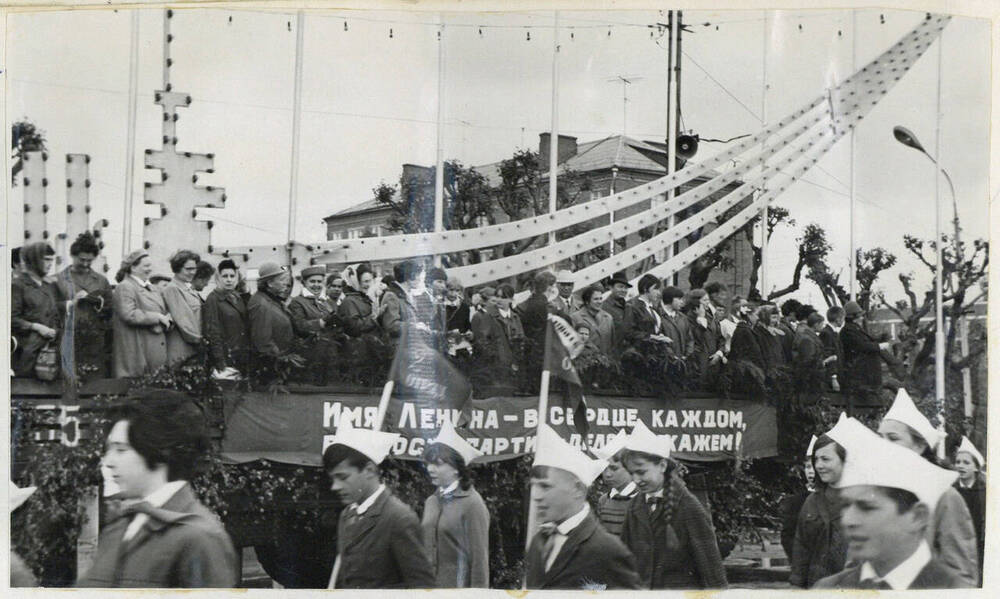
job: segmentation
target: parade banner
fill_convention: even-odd
[[[586,440],[573,427],[573,410],[556,397],[550,407],[547,422],[575,446],[599,448],[621,428],[629,429],[640,419],[655,433],[670,435],[672,456],[685,460],[704,461],[767,457],[777,455],[775,409],[764,404],[710,397],[669,400],[630,397],[588,396],[586,413],[589,427]],[[289,393],[231,393],[225,400],[226,427],[222,442],[223,457],[236,463],[264,459],[286,463],[315,466],[321,465],[321,455],[343,417],[349,418],[354,426],[371,428],[377,413],[377,398],[367,394]],[[469,401],[463,409],[436,409],[411,400],[393,398],[388,409],[384,430],[399,432],[402,436],[392,453],[397,459],[420,459],[427,439],[433,438],[445,418],[451,420],[472,445],[487,454],[483,461],[510,459],[533,452],[538,415],[537,398],[529,397],[499,397]]]

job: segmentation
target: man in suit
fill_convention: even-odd
[[[535,458],[531,473],[532,499],[541,526],[530,542],[526,557],[526,589],[573,589],[577,590],[638,589],[638,583],[633,556],[617,537],[608,532],[598,523],[587,502],[587,487],[601,474],[607,463],[602,460],[594,460],[573,447],[543,422],[538,428]]]
[[[686,315],[682,314],[680,311],[684,304],[684,292],[673,286],[665,286],[662,291],[661,316],[661,328],[664,335],[671,339],[670,348],[677,357],[684,358],[692,351],[692,344],[689,320]]]
[[[964,588],[970,586],[938,562],[924,537],[936,504],[944,491],[950,487],[958,474],[934,465],[912,452],[883,439],[853,419],[845,419],[827,434],[845,449],[847,456],[839,482],[843,533],[848,543],[848,559],[853,565],[838,573],[819,580],[813,589],[865,589],[906,590]]]
[[[539,348],[543,348],[544,344],[549,310],[549,300],[556,278],[550,271],[543,270],[536,273],[532,282],[532,294],[516,308],[521,320],[525,335],[529,339]]]
[[[844,361],[844,354],[843,345],[840,338],[840,330],[844,327],[845,311],[841,306],[834,306],[828,309],[826,317],[827,322],[819,334],[825,350],[824,358],[828,360],[831,356],[835,357],[827,363],[827,382],[834,391],[839,391],[840,375]]]
[[[93,565],[77,582],[80,587],[187,588],[201,587],[234,588],[239,580],[239,563],[231,541],[219,519],[198,500],[188,482],[194,473],[196,462],[208,452],[210,446],[203,414],[191,401],[177,392],[155,391],[131,404],[111,428],[106,441],[106,451],[102,461],[128,503],[121,515],[103,527]]]
[[[876,341],[863,327],[864,312],[857,302],[849,301],[844,306],[846,322],[840,333],[844,354],[844,389],[856,398],[878,393],[882,386],[881,350],[889,348],[889,343]]]
[[[558,290],[558,295],[553,299],[551,303],[555,311],[568,315],[573,313],[582,308],[582,301],[573,295],[574,283],[573,273],[568,270],[560,270],[557,275],[556,283]]]
[[[347,506],[341,512],[338,525],[337,556],[331,577],[330,588],[345,589],[388,588],[433,588],[434,582],[433,571],[424,548],[419,520],[411,508],[392,495],[380,478],[379,465],[388,455],[399,434],[353,428],[346,411],[340,418],[335,436],[323,454],[323,466],[332,481],[331,489]]]

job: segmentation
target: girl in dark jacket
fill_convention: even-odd
[[[699,588],[720,589],[728,586],[714,530],[708,512],[687,488],[677,472],[677,465],[673,460],[649,453],[626,449],[623,460],[640,490],[632,500],[626,513],[620,538],[636,557],[637,569],[642,587],[648,589],[695,589]]]
[[[203,331],[204,337],[208,343],[210,360],[213,369],[223,374],[229,368],[245,375],[249,355],[250,341],[245,286],[242,275],[233,260],[227,259],[219,263],[216,275],[216,285],[202,306]]]
[[[846,542],[841,533],[839,495],[834,486],[840,479],[846,454],[845,449],[826,435],[821,435],[813,446],[812,460],[815,472],[815,491],[808,496],[799,513],[792,555],[790,582],[795,586],[809,588],[820,579],[842,571],[846,561]]]
[[[11,329],[17,343],[17,348],[13,355],[12,367],[16,376],[33,377],[36,360],[41,350],[49,343],[55,343],[61,327],[54,285],[46,278],[54,262],[55,252],[47,242],[36,242],[23,247],[20,253],[23,269],[22,274],[11,281]]]
[[[360,337],[365,334],[377,332],[379,328],[374,311],[374,303],[367,293],[374,279],[374,275],[367,264],[363,264],[356,267],[350,267],[345,270],[345,281],[348,285],[345,296],[338,310],[338,316],[344,327],[347,334],[352,337]]]

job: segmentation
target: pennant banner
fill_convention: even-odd
[[[763,404],[709,397],[665,401],[648,398],[588,396],[586,413],[589,431],[585,439],[573,425],[573,408],[557,404],[550,407],[547,422],[575,446],[602,447],[609,437],[640,420],[656,433],[672,435],[671,454],[680,459],[700,461],[722,461],[739,457],[758,458],[777,455],[775,409]],[[371,427],[377,412],[377,398],[364,394],[298,393],[233,393],[225,397],[226,424],[221,453],[230,461],[241,462],[261,459],[313,466],[320,466],[325,437],[333,435],[345,410],[355,426]],[[538,417],[537,397],[498,397],[482,400],[470,400],[463,409],[430,408],[417,401],[395,398],[391,401],[384,429],[402,433],[392,456],[401,459],[420,459],[427,440],[434,437],[445,418],[457,424],[468,441],[486,454],[484,461],[511,459],[533,452]]]

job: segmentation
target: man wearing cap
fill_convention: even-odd
[[[611,315],[614,327],[614,337],[612,343],[612,347],[617,349],[622,345],[626,332],[625,328],[626,298],[628,291],[632,286],[623,273],[616,273],[611,279],[610,283],[611,289],[610,295],[605,299],[601,305],[602,310]]]
[[[635,556],[642,589],[724,589],[728,585],[710,516],[699,501],[686,487],[677,472],[677,464],[670,459],[670,440],[664,435],[656,435],[639,419],[626,441],[624,462],[641,492],[633,498],[625,517],[621,538]]]
[[[634,558],[618,538],[604,529],[591,512],[586,496],[588,487],[605,468],[606,462],[590,458],[564,440],[546,424],[539,423],[535,455],[531,473],[532,500],[540,526],[529,545],[526,560],[526,589],[573,589],[578,590],[639,589]]]
[[[969,586],[976,585],[979,572],[975,531],[970,513],[961,495],[952,487],[943,491],[932,512],[926,531],[926,540],[938,561]],[[878,432],[884,439],[911,451],[933,465],[938,465],[935,451],[944,441],[944,437],[917,408],[905,390],[900,388],[893,404],[886,413],[878,427]]]
[[[354,428],[346,411],[340,418],[336,433],[323,454],[323,468],[332,480],[331,488],[347,506],[341,512],[338,525],[337,557],[331,577],[330,588],[343,589],[388,588],[433,588],[434,582],[433,571],[423,545],[420,523],[412,509],[392,495],[380,478],[379,465],[388,455],[400,434]]]
[[[248,310],[252,347],[258,353],[274,357],[283,355],[290,351],[295,337],[292,321],[284,304],[291,290],[291,279],[285,268],[275,263],[263,263],[258,270],[258,289],[248,302]]]
[[[840,332],[844,355],[844,379],[843,383],[845,391],[856,397],[866,397],[878,393],[882,386],[881,350],[888,349],[889,344],[876,341],[863,327],[863,310],[857,302],[849,301],[844,305],[845,323]]]
[[[812,588],[819,589],[868,589],[901,590],[964,588],[969,586],[933,556],[925,537],[932,513],[942,493],[949,488],[957,474],[928,463],[915,454],[880,438],[856,421],[846,419],[827,434],[847,450],[842,476],[836,485],[840,489],[841,521],[852,565],[839,573],[819,580]]]
[[[573,290],[575,284],[572,272],[564,269],[557,272],[556,284],[558,289],[558,295],[550,302],[556,312],[560,312],[564,314],[569,315],[578,310],[582,304],[573,294]]]
[[[300,295],[293,298],[289,301],[287,310],[290,316],[295,333],[301,337],[310,337],[322,331],[326,326],[331,313],[331,306],[325,292],[324,286],[326,271],[322,264],[305,268],[300,273],[299,277],[302,284],[302,290]]]

